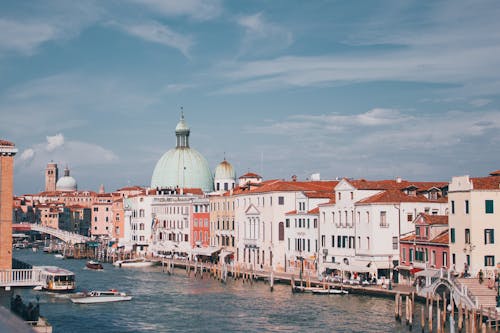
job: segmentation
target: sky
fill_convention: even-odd
[[[453,175],[485,176],[500,167],[500,5],[496,0],[474,1],[402,1],[202,0],[14,1],[0,0],[0,138],[14,142],[19,150],[15,162],[15,194],[34,193],[44,189],[44,173],[47,162],[55,161],[62,170],[67,164],[81,189],[97,191],[101,183],[109,192],[128,185],[149,185],[155,164],[164,153],[175,146],[175,129],[182,107],[191,130],[190,145],[204,155],[213,170],[225,157],[235,168],[238,176],[250,171],[261,174],[264,179],[290,179],[294,174],[302,181],[319,172],[323,180],[339,177],[450,181]]]

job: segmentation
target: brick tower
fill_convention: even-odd
[[[52,192],[56,190],[56,183],[58,179],[58,168],[56,163],[51,162],[47,164],[45,176],[45,191],[48,192]]]
[[[12,269],[12,222],[13,200],[13,169],[14,155],[18,152],[14,144],[8,141],[2,140],[0,138],[0,269]]]

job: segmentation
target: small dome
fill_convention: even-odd
[[[56,184],[56,191],[70,192],[77,191],[77,184],[76,180],[72,177],[70,176],[70,172],[67,166],[64,171],[64,176],[59,179]]]
[[[183,133],[189,133],[190,131],[190,130],[187,124],[184,119],[184,115],[185,114],[181,113],[181,118],[175,129],[176,134]]]
[[[215,180],[220,179],[234,179],[236,178],[236,174],[234,169],[230,163],[225,160],[224,160],[216,167],[215,172]]]

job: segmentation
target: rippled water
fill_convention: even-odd
[[[26,301],[35,299],[36,295],[40,295],[41,313],[53,326],[54,332],[246,332],[406,332],[407,328],[395,323],[393,315],[393,300],[353,295],[326,295],[292,294],[287,285],[275,285],[274,293],[269,291],[269,286],[261,281],[252,285],[230,280],[226,285],[207,277],[203,279],[187,277],[185,271],[177,269],[172,276],[162,272],[160,267],[137,269],[120,269],[106,263],[104,271],[93,271],[85,269],[85,260],[62,260],[48,254],[34,253],[29,250],[15,250],[14,258],[36,265],[56,265],[73,271],[76,275],[78,290],[109,289],[114,288],[131,294],[135,297],[129,302],[84,305],[71,303],[66,295],[54,294],[29,290],[20,291]]]

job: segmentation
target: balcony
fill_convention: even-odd
[[[257,239],[243,239],[243,243],[245,247],[254,248],[258,247],[257,246]]]

